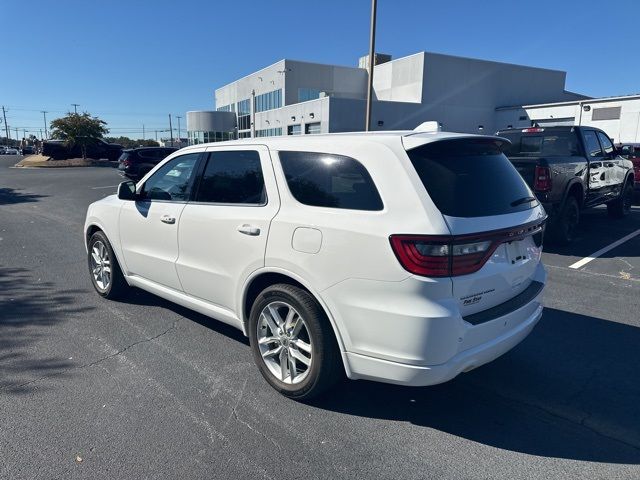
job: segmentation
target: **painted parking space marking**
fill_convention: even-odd
[[[105,186],[89,187],[93,190],[99,189],[114,188],[118,187],[118,185],[108,185],[110,186]]]
[[[586,257],[575,263],[568,267],[574,269],[579,269],[593,260],[615,248],[633,238],[640,235],[640,228],[622,238],[599,250]]]

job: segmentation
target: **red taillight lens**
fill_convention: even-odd
[[[550,167],[536,166],[535,168],[535,172],[534,189],[537,191],[543,192],[551,190],[552,186]]]
[[[451,237],[441,237],[398,235],[392,235],[390,239],[393,250],[403,267],[410,272],[419,275],[437,277],[461,275],[474,272],[480,269],[497,246],[490,239],[476,242],[458,243]]]
[[[473,273],[481,269],[501,243],[519,240],[532,235],[537,246],[541,246],[544,220],[529,224],[509,229],[459,236],[399,235],[390,235],[390,242],[394,253],[405,270],[417,275],[433,277],[443,277],[463,275]]]

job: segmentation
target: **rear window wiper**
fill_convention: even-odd
[[[536,198],[531,196],[526,196],[528,197],[523,197],[512,202],[511,202],[510,206],[515,207],[524,203],[536,201]]]

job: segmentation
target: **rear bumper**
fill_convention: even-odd
[[[492,361],[510,350],[527,337],[541,318],[543,310],[542,305],[537,302],[536,308],[526,319],[515,327],[506,331],[502,335],[482,344],[461,352],[443,364],[427,366],[418,366],[389,361],[352,353],[346,354],[352,372],[351,379],[365,379],[409,386],[427,386],[445,382],[452,379],[462,372],[466,372]],[[508,322],[504,321],[506,327]]]

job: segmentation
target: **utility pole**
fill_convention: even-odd
[[[371,13],[370,36],[368,67],[369,71],[368,80],[367,101],[366,108],[366,120],[365,131],[369,131],[370,127],[371,117],[373,85],[373,73],[375,61],[375,40],[376,18],[377,0],[372,0]]]
[[[176,116],[176,117],[178,120],[178,140],[181,146],[182,146],[181,138],[181,134],[180,119],[183,117],[179,116]]]
[[[155,130],[155,139],[157,143],[158,141],[158,130]]]
[[[6,137],[6,142],[7,148],[9,145],[9,128],[7,124],[6,115],[6,111],[4,106],[2,106],[2,109],[5,127]]]
[[[49,113],[46,111],[41,111],[41,113],[43,113],[44,122],[45,132],[45,138],[47,135],[47,128],[46,113]]]
[[[174,146],[174,142],[172,126],[172,121],[171,114],[169,114],[169,118],[170,134],[170,138],[172,148]]]
[[[15,128],[16,134],[16,140],[19,141],[19,137],[18,128]]]
[[[79,104],[72,103],[71,105],[74,106],[74,113],[77,114],[77,107],[81,105]]]
[[[143,129],[143,140],[145,140],[145,126],[144,124],[142,125]]]

